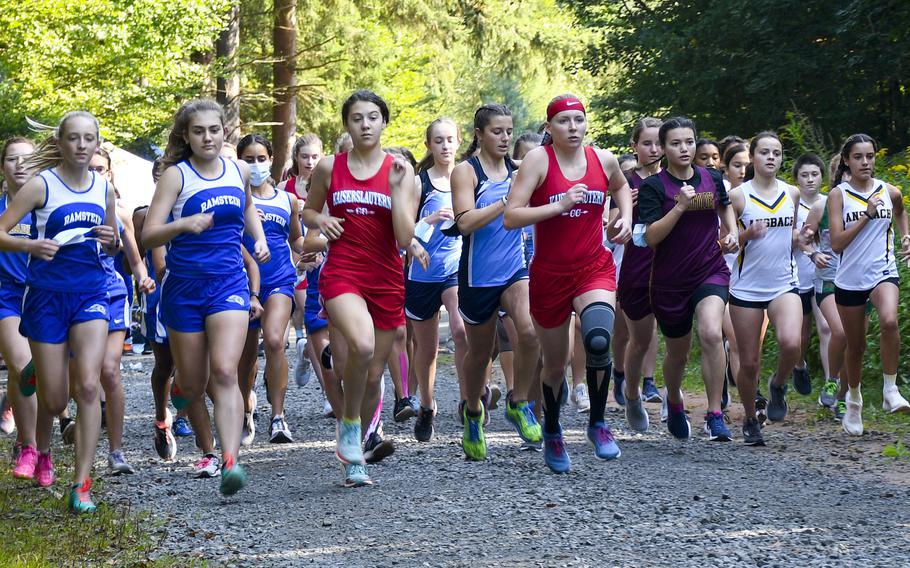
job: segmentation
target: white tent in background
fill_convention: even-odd
[[[152,178],[152,167],[153,163],[118,147],[106,147],[111,156],[113,176],[113,181],[120,194],[122,203],[129,212],[142,205],[149,205],[155,190],[155,185]]]

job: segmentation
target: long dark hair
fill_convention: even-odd
[[[660,126],[659,133],[659,139],[661,146],[665,146],[666,138],[669,131],[675,129],[686,128],[692,130],[693,134],[693,138],[697,138],[697,132],[695,122],[687,117],[683,116],[679,116],[668,119]]]
[[[744,180],[747,181],[754,179],[754,153],[757,147],[759,141],[766,138],[770,138],[776,140],[780,143],[781,141],[778,135],[772,131],[761,131],[752,138],[749,144],[748,150],[750,158],[750,164],[747,166]]]
[[[489,103],[480,107],[475,111],[473,124],[474,132],[472,141],[468,149],[461,155],[460,160],[465,160],[471,157],[478,148],[479,142],[476,132],[478,130],[482,131],[489,123],[493,117],[500,116],[513,116],[510,110],[505,104],[493,103]]]
[[[871,143],[877,153],[879,148],[877,142],[870,136],[862,133],[858,133],[852,135],[845,140],[840,152],[840,160],[836,169],[834,179],[832,183],[832,187],[836,187],[842,182],[844,172],[849,171],[849,167],[847,163],[850,153],[854,145],[861,143]]]
[[[341,113],[343,124],[347,124],[346,123],[350,110],[354,103],[359,102],[369,102],[374,104],[379,107],[383,121],[388,125],[390,118],[390,112],[387,103],[379,95],[372,91],[367,89],[360,89],[351,94],[344,102],[342,106]]]
[[[240,158],[246,148],[254,144],[262,145],[266,150],[269,157],[271,158],[273,154],[272,145],[270,141],[261,135],[253,133],[254,134],[248,134],[239,140],[237,147],[238,158]]]

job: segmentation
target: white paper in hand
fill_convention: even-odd
[[[53,240],[61,246],[71,245],[80,243],[93,239],[89,236],[92,232],[92,229],[87,230],[84,228],[74,228],[59,232]]]

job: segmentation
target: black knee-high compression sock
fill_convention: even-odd
[[[594,426],[596,423],[605,421],[604,415],[609,391],[612,363],[608,363],[606,367],[596,368],[590,366],[586,366],[586,381],[588,386],[590,402],[589,421],[589,426]]]
[[[559,385],[558,392],[554,393],[553,388],[545,383],[542,385],[543,397],[543,409],[544,417],[543,428],[546,433],[551,434],[555,434],[559,433],[560,429],[559,419],[561,406],[567,395],[566,383],[564,379]]]

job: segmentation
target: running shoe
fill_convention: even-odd
[[[365,462],[369,464],[377,463],[392,455],[395,451],[394,444],[389,440],[384,439],[381,434],[379,427],[369,435],[364,445],[363,454]]]
[[[629,427],[638,432],[646,432],[649,426],[649,417],[643,406],[643,402],[641,398],[629,397],[625,406],[625,416]]]
[[[78,483],[71,485],[69,494],[68,505],[70,511],[78,514],[89,513],[94,513],[97,507],[92,500],[90,491],[92,483],[91,479],[87,478],[82,484]]]
[[[415,417],[419,413],[420,405],[418,397],[414,395],[409,395],[407,399],[412,409]]]
[[[552,472],[557,473],[568,473],[571,468],[571,462],[562,433],[561,427],[556,434],[543,433],[544,443],[544,449],[543,453],[545,462]]]
[[[194,436],[194,432],[187,419],[183,417],[179,416],[174,420],[173,429],[173,434],[177,437],[187,437]]]
[[[171,402],[176,410],[180,411],[185,409],[188,405],[190,401],[184,396],[182,392],[177,385],[176,381],[177,380],[173,381],[170,394]]]
[[[210,478],[219,476],[221,472],[220,469],[220,460],[215,454],[205,454],[194,466],[193,478]]]
[[[135,472],[134,468],[129,464],[121,450],[115,450],[109,454],[108,461],[109,468],[112,474],[112,475],[129,474],[134,474]]]
[[[648,403],[659,403],[663,400],[653,378],[647,377],[643,379],[642,390],[642,399]]]
[[[774,384],[774,376],[769,382],[770,400],[767,406],[767,415],[770,420],[776,422],[782,421],[786,418],[788,411],[788,406],[786,396],[788,388],[787,384],[777,385]]]
[[[578,414],[590,412],[590,400],[587,385],[583,383],[574,386],[570,395],[570,400],[577,410]]]
[[[819,405],[826,408],[832,408],[837,404],[837,400],[836,396],[838,391],[838,384],[836,381],[828,379],[823,385],[820,392],[818,400]]]
[[[676,438],[682,440],[688,439],[690,435],[690,423],[684,408],[684,404],[675,405],[669,402],[667,405],[668,412],[667,419],[667,427],[669,432]]]
[[[593,426],[589,426],[586,433],[587,438],[594,448],[596,457],[605,460],[613,460],[621,457],[621,452],[610,429],[605,422],[598,422]]]
[[[39,453],[37,459],[35,474],[36,483],[41,487],[49,487],[55,482],[55,474],[50,452],[49,454]]]
[[[219,490],[222,495],[229,496],[234,494],[241,490],[247,483],[247,477],[244,468],[240,465],[236,463],[233,457],[226,457],[222,466],[221,473],[221,480]]]
[[[742,430],[744,441],[745,446],[765,446],[765,442],[762,433],[762,427],[756,418],[750,417],[745,420]]]
[[[527,442],[523,441],[519,447],[519,451],[526,451],[543,452],[543,442]]]
[[[30,480],[35,478],[38,458],[38,453],[36,449],[29,445],[22,447],[18,455],[15,460],[15,465],[12,471],[13,477],[19,479],[26,479]]]
[[[408,397],[403,397],[396,400],[393,409],[393,415],[395,422],[404,422],[416,415]]]
[[[343,487],[347,488],[351,488],[367,486],[372,486],[373,482],[369,476],[365,465],[361,464],[342,464],[342,469],[344,473]]]
[[[732,440],[732,435],[724,420],[724,416],[722,412],[706,413],[705,420],[704,430],[708,437],[709,441],[717,441],[724,442]]]
[[[254,421],[258,419],[259,417],[258,400],[258,396],[255,391],[251,391],[249,397],[250,395],[250,407],[252,410],[252,416]],[[266,380],[265,384],[267,397],[268,397],[268,384]]]
[[[721,408],[722,411],[726,411],[728,409],[730,401],[729,386],[728,382],[724,379],[722,391]]]
[[[60,419],[61,434],[62,440],[65,445],[72,445],[75,443],[76,433],[76,417]]]
[[[835,420],[841,421],[846,413],[846,402],[843,400],[838,400],[833,410]]]
[[[765,424],[768,419],[767,408],[768,404],[768,400],[758,390],[755,402],[756,414],[756,418],[760,424]]]
[[[487,409],[489,410],[498,409],[498,402],[502,396],[502,390],[497,384],[493,384],[486,388],[489,392],[489,400],[487,405]]]
[[[177,443],[167,422],[160,422],[156,421],[154,427],[154,445],[156,452],[160,458],[166,461],[171,461],[176,457],[177,449]]]
[[[305,387],[309,382],[314,374],[310,360],[305,353],[307,342],[301,338],[297,340],[295,347],[297,356],[294,368],[294,375],[295,381],[298,387]]]
[[[542,441],[542,434],[541,427],[534,413],[534,402],[522,401],[514,403],[507,397],[505,413],[507,421],[512,424],[523,441],[536,443]]]
[[[617,404],[621,406],[625,406],[626,402],[624,394],[624,375],[617,375],[615,372],[613,375],[613,390],[614,398]]]
[[[483,427],[484,425],[484,416],[487,410],[482,406],[480,416],[471,416],[465,405],[464,414],[464,421],[462,445],[467,459],[474,461],[482,461],[486,458],[487,448]]]
[[[327,418],[335,418],[335,414],[333,409],[331,405],[327,399],[324,399],[323,410],[323,416]]]
[[[12,409],[6,394],[5,393],[0,401],[0,430],[5,434],[10,434],[15,430],[16,426]]]
[[[462,427],[464,424],[464,411],[466,404],[466,400],[461,400],[457,406],[456,415],[459,421],[459,423]]]
[[[862,401],[861,397],[858,401],[852,401],[849,390],[846,394],[846,411],[842,419],[842,427],[847,434],[857,436],[861,436],[864,431],[864,427],[862,419]]]
[[[351,420],[344,419],[337,421],[336,432],[336,457],[342,462],[346,464],[360,464],[364,463],[364,458],[361,443],[361,428],[359,420]]]
[[[794,367],[792,374],[792,379],[795,390],[802,395],[810,395],[812,391],[811,379],[807,364],[804,360],[802,368]]]
[[[662,423],[666,423],[668,418],[668,401],[667,397],[666,390],[661,404],[660,415],[660,419]]]
[[[36,391],[36,378],[33,360],[30,360],[23,369],[20,375],[19,386],[20,392],[22,395],[27,397],[33,395]]]
[[[910,404],[901,394],[897,386],[892,386],[883,388],[883,402],[882,406],[885,411],[892,413],[906,412],[910,411]]]
[[[434,410],[426,408],[421,406],[417,415],[414,428],[414,435],[416,440],[422,442],[426,442],[430,441],[434,434],[434,427],[433,423],[434,417]]]
[[[287,423],[284,416],[275,416],[272,420],[270,426],[270,443],[291,443],[294,441]]]
[[[243,419],[241,445],[245,446],[249,446],[253,444],[255,436],[255,423],[252,412],[245,412]]]

